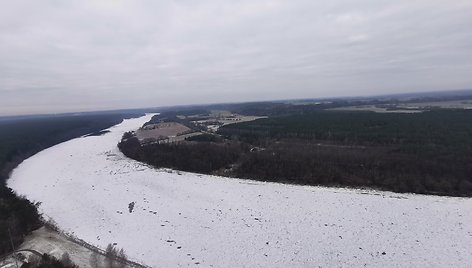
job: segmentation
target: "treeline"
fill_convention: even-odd
[[[210,174],[221,169],[229,168],[231,164],[236,162],[244,149],[240,144],[232,142],[212,143],[189,142],[173,143],[151,144],[145,146],[141,146],[137,138],[132,137],[127,139],[123,139],[118,145],[119,149],[127,156],[136,160],[158,167],[163,167],[192,172],[205,173]]]
[[[313,185],[342,186],[367,187],[398,192],[406,192],[460,196],[472,196],[472,181],[470,177],[472,156],[464,156],[459,162],[457,157],[448,155],[431,158],[418,157],[418,155],[399,152],[392,148],[386,147],[345,147],[333,145],[326,145],[308,144],[301,142],[296,143],[292,141],[272,146],[264,150],[247,154],[241,158],[240,164],[234,172],[237,177],[279,182]]]
[[[413,114],[387,114],[367,112],[315,111],[303,114],[275,117],[221,127],[218,133],[222,136],[193,138],[191,142],[141,146],[135,138],[121,143],[120,148],[129,157],[157,166],[197,172],[230,176],[259,180],[300,184],[366,187],[402,192],[459,196],[472,196],[472,115],[472,111],[464,110],[437,110],[428,112]]]
[[[229,111],[233,113],[250,116],[282,116],[302,114],[334,108],[349,106],[370,105],[377,106],[394,107],[399,103],[447,100],[449,98],[416,98],[411,101],[400,100],[394,97],[388,98],[373,98],[349,98],[319,99],[291,100],[283,101],[249,102],[243,103],[217,104],[192,106],[168,107],[160,109],[160,115],[155,117],[156,120],[166,118],[174,118],[178,116],[191,116],[198,120],[198,116],[204,117],[210,114],[211,110],[218,110]]]
[[[77,268],[79,267],[72,262],[68,253],[64,253],[61,258],[62,259],[58,259],[53,256],[46,254],[44,254],[40,257],[35,255],[31,255],[29,259],[20,267],[23,268]]]
[[[299,138],[307,140],[320,140],[345,144],[382,145],[400,145],[441,146],[472,149],[472,110],[436,110],[427,112],[410,114],[339,111],[321,111],[304,114],[270,118],[224,126],[219,129],[219,133],[228,136],[234,135],[251,140],[259,141],[265,138],[275,139],[286,138]]]
[[[149,123],[155,123],[162,120],[173,120],[179,116],[192,116],[192,120],[196,120],[203,119],[210,114],[212,110],[227,111],[238,114],[252,116],[277,116],[295,114],[299,114],[326,109],[352,105],[385,103],[386,102],[373,101],[365,102],[353,101],[337,100],[335,101],[328,101],[321,103],[316,103],[313,101],[304,105],[300,105],[292,103],[276,102],[255,102],[226,104],[217,104],[196,106],[167,108],[158,115],[153,118]]]
[[[16,247],[23,242],[24,236],[33,230],[41,226],[41,223],[37,207],[22,197],[19,197],[14,194],[11,189],[7,188],[3,183],[0,187],[0,255],[7,253],[12,251],[11,244],[12,242]]]
[[[356,186],[365,186],[400,192],[407,192],[467,196],[472,195],[472,111],[466,110],[437,110],[412,114],[392,113],[321,111],[295,116],[276,117],[220,127],[219,133],[257,146],[264,146],[266,150],[251,154],[243,159],[237,172],[238,176],[277,181],[281,180],[307,184],[325,184]]]
[[[92,133],[96,133],[121,122],[124,118],[128,118],[137,115],[127,114],[109,114],[101,115],[92,115],[70,116],[15,119],[0,121],[0,255],[12,251],[10,237],[15,247],[22,243],[24,236],[41,225],[41,221],[36,206],[24,198],[16,196],[6,185],[6,181],[11,171],[22,161],[32,155],[46,148],[73,138]],[[33,180],[37,178],[29,178]]]

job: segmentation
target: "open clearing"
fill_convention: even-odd
[[[110,259],[106,257],[104,252],[95,248],[88,246],[84,246],[80,241],[75,241],[71,238],[43,226],[25,237],[24,241],[17,250],[23,256],[24,260],[28,260],[31,255],[40,256],[45,253],[60,260],[63,256],[64,252],[68,254],[72,262],[80,268],[95,267],[104,267],[112,263],[124,268],[141,267],[145,267],[138,264],[132,263],[119,262],[113,259]],[[5,268],[21,266],[23,263],[22,259],[16,259],[11,255],[3,261],[0,261],[0,267]]]
[[[454,100],[450,101],[445,101],[429,102],[407,103],[400,103],[397,108],[411,108],[424,109],[435,108],[456,109],[472,109],[472,100]]]
[[[151,139],[156,140],[163,139],[167,139],[171,137],[175,137],[183,134],[192,132],[191,129],[179,123],[173,122],[165,122],[167,123],[162,123],[149,125],[142,129],[136,130],[136,135],[139,140],[144,140]]]
[[[286,185],[225,178],[166,170],[158,170],[124,157],[118,150],[116,145],[124,132],[137,129],[150,119],[152,114],[141,118],[126,120],[102,136],[83,137],[66,142],[45,150],[23,162],[13,173],[8,183],[9,187],[33,201],[41,201],[41,212],[55,220],[61,229],[104,249],[108,243],[117,243],[117,247],[124,248],[130,258],[157,267],[199,266],[204,267],[361,267],[468,267],[472,261],[472,199],[328,188]]]
[[[382,107],[378,107],[375,105],[361,105],[357,106],[347,106],[345,107],[331,108],[327,110],[340,111],[370,111],[378,113],[416,113],[423,112],[423,110],[415,108],[405,107],[407,106],[403,107],[398,106],[398,107],[399,108],[390,110],[386,108]]]
[[[43,227],[34,232],[26,238],[20,249],[31,249],[42,253],[46,253],[59,259],[60,259],[64,253],[68,253],[73,263],[80,267],[90,267],[92,263],[100,267],[104,267],[107,263],[104,255],[95,252],[79,244],[68,239],[64,236],[48,229]]]
[[[380,113],[417,113],[434,108],[451,109],[472,109],[472,100],[452,100],[448,101],[425,102],[407,103],[401,103],[393,105],[390,107],[396,109],[388,109],[384,107],[376,105],[368,105],[350,106],[327,109],[329,110],[348,111],[370,111]]]

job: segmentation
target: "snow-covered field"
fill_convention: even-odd
[[[55,220],[60,228],[90,243],[104,248],[109,242],[123,248],[132,259],[157,267],[199,266],[206,267],[395,267],[468,267],[472,262],[472,199],[397,194],[393,193],[297,186],[241,180],[155,169],[126,158],[119,152],[116,145],[125,131],[136,129],[152,117],[148,115],[142,118],[126,120],[103,136],[78,138],[47,149],[25,161],[14,171],[7,185],[31,200],[41,202],[41,211]]]
[[[19,250],[25,249],[34,250],[41,253],[46,253],[59,259],[61,259],[64,253],[67,253],[72,261],[79,267],[89,267],[92,262],[103,267],[106,262],[106,260],[104,256],[69,240],[62,235],[43,227],[42,227],[26,237]]]

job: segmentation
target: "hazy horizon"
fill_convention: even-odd
[[[305,100],[323,100],[346,99],[346,100],[351,99],[364,98],[368,99],[373,98],[391,97],[407,95],[411,95],[426,96],[438,94],[445,94],[449,97],[459,97],[463,95],[468,97],[472,97],[472,89],[451,89],[447,90],[402,92],[390,94],[372,95],[359,95],[331,96],[316,98],[298,98],[276,99],[251,100],[231,101],[201,103],[175,104],[155,106],[131,107],[121,107],[106,109],[75,110],[73,109],[56,112],[34,113],[29,113],[5,115],[0,115],[0,118],[17,117],[52,116],[57,115],[70,114],[95,113],[102,113],[118,111],[145,110],[160,112],[157,110],[161,108],[186,107],[193,107],[213,105],[218,105],[261,102],[281,102]]]
[[[362,0],[358,1],[338,0],[325,3],[306,0],[286,1],[164,1],[93,1],[61,2],[49,1],[33,2],[20,0],[4,3],[0,12],[0,116],[63,113],[215,103],[352,96],[365,96],[417,92],[426,92],[472,88],[472,2],[465,0],[446,2],[437,0],[395,1]]]

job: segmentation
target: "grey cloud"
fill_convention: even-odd
[[[290,98],[372,94],[464,88],[472,86],[472,3],[468,0],[443,1],[436,0],[396,1],[374,0],[347,0],[325,1],[298,0],[182,1],[19,1],[4,2],[0,11],[0,114],[12,114],[92,110],[200,103]]]

